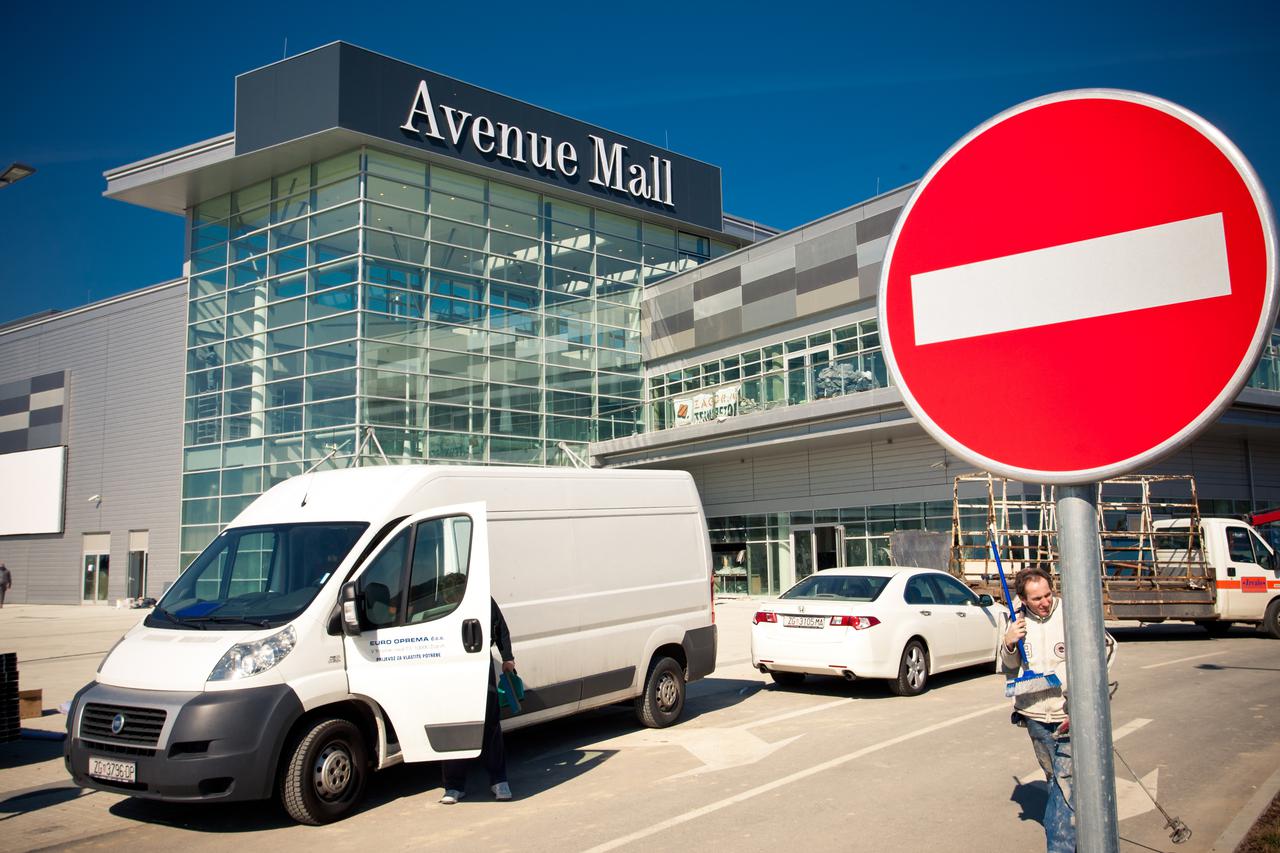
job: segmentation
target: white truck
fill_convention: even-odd
[[[1113,479],[1098,485],[1098,507],[1104,613],[1107,619],[1158,622],[1169,620],[1192,621],[1216,636],[1225,633],[1233,623],[1257,624],[1270,636],[1280,640],[1280,556],[1246,520],[1200,516],[1194,479],[1177,475],[1141,475]],[[1009,483],[985,474],[957,477],[953,505],[951,572],[976,590],[1002,598],[996,570],[987,545],[987,527],[995,527],[1007,573],[1029,566],[1041,566],[1056,576],[1056,527],[1052,489],[1042,488],[1039,495],[1009,494]],[[977,499],[961,497],[966,484],[979,484],[986,493]]]
[[[341,818],[360,801],[370,771],[399,763],[478,756],[490,668],[491,595],[505,615],[526,693],[519,714],[503,719],[504,731],[624,700],[632,700],[642,723],[660,728],[679,719],[688,682],[713,672],[716,650],[709,537],[697,490],[688,473],[484,467],[380,466],[301,475],[273,487],[242,512],[184,572],[144,621],[118,641],[70,709],[64,758],[77,785],[174,802],[267,799],[277,792],[292,818],[315,825]]]

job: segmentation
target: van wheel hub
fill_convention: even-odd
[[[317,793],[325,799],[333,799],[341,796],[350,784],[352,777],[352,763],[350,755],[343,744],[335,743],[327,746],[317,758],[314,767],[314,782]]]
[[[656,694],[657,704],[663,712],[669,712],[676,707],[679,700],[679,692],[674,676],[669,673],[665,673],[657,686]]]

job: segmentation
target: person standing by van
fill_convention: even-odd
[[[499,676],[497,668],[493,665],[488,682],[482,748],[479,760],[483,762],[490,782],[490,789],[495,799],[502,801],[512,800],[512,795],[508,781],[505,754],[505,746],[501,727],[496,683]],[[443,804],[455,804],[465,796],[467,771],[471,758],[443,761],[443,783],[445,790],[439,802]],[[504,617],[496,602],[491,597],[491,644],[497,646],[502,661],[501,668],[502,673],[514,672],[516,668],[512,650],[510,633]],[[459,596],[465,583],[464,579],[456,586]],[[451,579],[447,577],[440,582],[444,585]]]
[[[12,576],[10,571],[1,560],[0,562],[0,608],[3,607],[7,592],[12,584]]]

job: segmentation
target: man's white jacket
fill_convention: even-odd
[[[1014,696],[1014,707],[1016,712],[1028,718],[1047,723],[1058,723],[1067,718],[1068,679],[1067,675],[1065,623],[1060,599],[1055,596],[1050,614],[1041,619],[1023,605],[1017,611],[1026,618],[1027,631],[1024,643],[1030,669],[1042,675],[1054,673],[1063,686]],[[1012,653],[1002,641],[1000,647],[1002,670],[1009,680],[1024,673],[1024,666],[1015,644]],[[1115,656],[1116,641],[1105,630],[1103,634],[1106,650],[1106,663],[1109,672]]]

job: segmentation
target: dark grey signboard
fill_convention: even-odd
[[[720,169],[591,125],[340,41],[237,77],[235,131],[236,155],[247,154],[337,127],[522,176],[598,199],[604,198],[719,231],[722,227]]]

